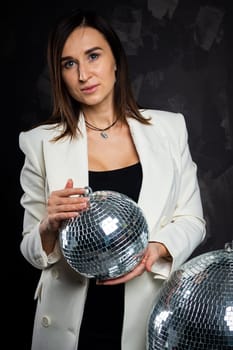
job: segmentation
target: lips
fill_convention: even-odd
[[[81,89],[82,92],[87,94],[95,92],[97,90],[98,84],[95,85],[89,86],[88,86],[84,88]]]

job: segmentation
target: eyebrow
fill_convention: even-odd
[[[97,50],[104,50],[100,47],[96,46],[97,47],[93,47],[85,51],[86,56],[87,55]],[[62,62],[66,60],[74,58],[71,56],[64,56],[66,57],[61,57],[61,60],[60,61]]]

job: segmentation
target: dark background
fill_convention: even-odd
[[[2,99],[1,103],[2,117],[1,149],[2,173],[1,200],[6,212],[2,218],[2,255],[4,254],[2,289],[7,292],[3,300],[7,307],[6,330],[8,344],[17,342],[17,349],[30,350],[30,345],[35,305],[33,298],[36,285],[40,272],[26,262],[18,249],[21,239],[23,211],[20,205],[21,188],[19,182],[20,170],[23,164],[23,156],[18,147],[18,133],[36,122],[47,118],[51,108],[49,82],[46,64],[46,46],[48,33],[57,17],[65,11],[75,7],[82,7],[96,9],[110,21],[122,40],[127,53],[134,91],[138,101],[143,107],[162,109],[183,113],[188,127],[191,153],[198,166],[198,173],[205,216],[207,223],[207,235],[205,241],[196,249],[193,256],[217,249],[222,249],[225,243],[233,240],[233,20],[232,1],[170,0],[88,1],[56,1],[21,3],[16,7],[6,4],[7,10],[1,12],[1,67]]]

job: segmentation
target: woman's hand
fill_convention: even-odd
[[[132,279],[139,276],[145,272],[146,271],[150,272],[153,265],[158,259],[163,257],[168,259],[170,255],[167,249],[163,244],[156,242],[149,242],[148,246],[144,255],[140,263],[130,272],[121,277],[108,280],[101,281],[97,281],[97,284],[108,285],[114,285],[127,282]]]
[[[73,188],[73,181],[69,178],[64,189],[52,192],[48,199],[47,208],[47,213],[46,217],[42,220],[39,227],[43,248],[47,254],[51,253],[54,247],[62,221],[68,219],[78,216],[80,212],[88,208],[89,198],[82,196],[86,193],[86,189],[82,188]]]

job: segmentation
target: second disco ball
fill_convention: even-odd
[[[118,192],[106,190],[92,192],[90,188],[89,198],[90,206],[77,217],[65,221],[61,227],[59,236],[61,249],[64,256],[69,265],[75,270],[81,274],[89,278],[104,279],[109,279],[119,277],[131,271],[141,260],[148,243],[148,225],[141,209],[134,201],[127,196]]]
[[[148,325],[148,335],[147,350],[233,350],[233,242],[225,245],[225,249],[207,252],[195,257],[183,264],[180,268],[173,272],[171,276],[164,284],[152,309]]]

